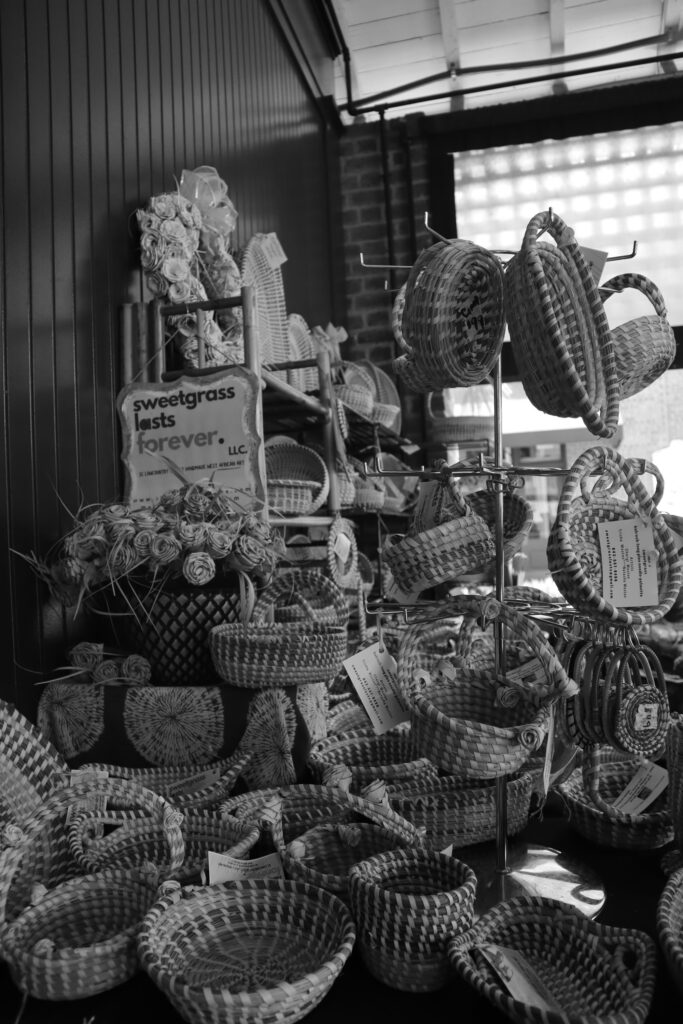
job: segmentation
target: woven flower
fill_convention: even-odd
[[[108,558],[107,565],[108,570],[111,575],[116,578],[126,575],[132,571],[139,561],[139,556],[133,544],[117,542],[111,550]]]
[[[132,654],[122,660],[120,668],[121,675],[125,681],[135,685],[148,685],[151,681],[151,667],[149,661],[140,655]]]
[[[164,533],[155,535],[150,544],[150,560],[160,566],[169,565],[181,556],[182,552],[182,545],[176,536]]]
[[[184,507],[188,515],[203,519],[209,511],[211,507],[213,498],[212,494],[197,486],[190,486],[184,495],[183,500]]]
[[[207,528],[203,521],[192,521],[185,519],[181,519],[178,523],[176,532],[178,537],[184,548],[191,550],[198,551],[205,545]]]
[[[161,524],[158,515],[152,510],[143,508],[132,511],[130,517],[134,524],[137,531],[148,530],[155,531],[159,529]]]
[[[187,582],[194,586],[203,586],[210,582],[216,575],[216,565],[214,560],[211,555],[206,552],[190,552],[185,558],[183,563],[182,570],[183,575]]]
[[[247,515],[245,519],[243,528],[245,533],[256,541],[264,545],[269,545],[273,537],[273,533],[269,525],[253,515]]]
[[[247,571],[258,569],[267,564],[269,560],[269,551],[262,543],[247,535],[242,534],[236,538],[228,561],[235,568]]]
[[[146,559],[151,553],[152,541],[156,535],[156,531],[146,527],[138,530],[134,536],[132,541],[135,551],[140,559]]]
[[[92,673],[102,661],[104,657],[104,644],[84,641],[77,644],[68,651],[67,658],[68,664]]]
[[[99,663],[92,671],[92,683],[109,683],[121,680],[121,664],[120,659],[107,659]]]
[[[127,735],[137,752],[151,764],[167,765],[206,764],[218,758],[223,738],[223,706],[217,687],[193,687],[132,687],[127,690],[124,701],[124,723]]]
[[[206,531],[206,545],[208,553],[216,560],[222,560],[230,553],[233,543],[233,536],[224,530],[218,529],[211,525],[208,525]]]

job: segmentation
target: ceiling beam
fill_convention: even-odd
[[[352,51],[348,45],[348,41],[350,37],[349,24],[346,17],[345,6],[342,0],[331,0],[332,7],[345,43],[347,52],[343,59],[346,65],[346,58],[348,56],[348,64],[349,84],[352,95],[345,98],[351,100],[355,103],[360,103],[363,97],[361,90],[357,67]],[[346,66],[344,70],[346,73]]]

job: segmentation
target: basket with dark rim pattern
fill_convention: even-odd
[[[68,768],[64,758],[35,725],[10,704],[0,699],[0,824],[0,828],[7,823],[18,825],[29,819],[41,806]]]
[[[542,411],[559,417],[581,417],[591,433],[608,439],[617,429],[619,410],[619,388],[614,347],[607,319],[593,275],[572,231],[554,211],[541,211],[528,222],[519,252],[508,262],[505,274],[505,307],[512,348],[525,392],[532,404]],[[546,231],[555,240],[555,245],[539,240]]]
[[[621,401],[636,394],[657,380],[671,365],[676,355],[676,343],[674,333],[667,319],[666,305],[658,287],[643,274],[627,273],[610,279],[600,286],[600,295],[604,304],[613,294],[622,292],[628,288],[637,290],[647,298],[654,308],[654,314],[638,317],[621,324],[611,330],[615,354],[617,375]]]
[[[410,849],[400,849],[378,854],[354,865],[349,872],[350,902],[357,928],[357,947],[363,962],[373,977],[395,989],[411,992],[427,992],[439,990],[451,980],[452,974],[446,949],[447,940],[472,925],[477,879],[471,868],[454,857],[433,851]]]
[[[652,497],[641,480],[642,472],[649,472],[649,465],[643,460],[626,459],[615,450],[601,445],[585,450],[576,460],[565,478],[555,519],[549,535],[547,547],[548,565],[558,589],[574,608],[594,618],[630,625],[638,625],[659,621],[673,605],[683,583],[683,572],[675,538],[657,506],[659,488]],[[598,528],[600,523],[630,520],[637,516],[652,525],[657,558],[658,604],[648,607],[619,607],[603,595],[602,560]],[[593,473],[599,478],[591,491],[588,486],[588,478]],[[626,501],[614,497],[614,492],[624,487]]]
[[[331,894],[300,882],[280,879],[263,879],[197,888],[179,888],[158,900],[144,919],[137,942],[141,966],[177,1010],[190,1024],[292,1024],[311,1012],[329,991],[350,956],[355,940],[355,925],[346,907]]]
[[[641,931],[603,925],[580,914],[559,901],[528,896],[512,898],[499,904],[481,916],[468,932],[448,940],[448,955],[455,974],[516,1024],[548,1024],[562,1021],[621,1024],[644,1024],[654,995],[657,966],[657,951],[653,938]],[[500,976],[481,949],[488,946],[513,950],[523,958],[550,994],[555,1006],[540,1008],[512,997]]]

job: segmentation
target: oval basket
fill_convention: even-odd
[[[351,771],[351,790],[357,793],[374,780],[381,779],[388,783],[404,780],[420,779],[424,777],[437,778],[437,767],[426,759],[415,756],[409,729],[399,727],[378,735],[370,728],[358,728],[333,736],[328,737],[312,747],[308,764],[315,782],[323,782],[328,768],[343,764]]]
[[[377,980],[395,989],[411,992],[431,992],[443,988],[452,978],[446,947],[448,939],[471,927],[474,914],[474,903],[477,881],[472,869],[454,857],[424,850],[401,849],[375,855],[353,866],[349,873],[350,902],[357,929],[357,947],[364,965]]]
[[[345,965],[355,943],[355,927],[347,908],[332,895],[299,882],[275,879],[261,879],[207,887],[179,889],[157,901],[147,914],[139,933],[138,950],[141,966],[186,1021],[197,1024],[265,1024],[295,1022],[310,1013],[324,997]]]
[[[268,504],[276,511],[285,514],[309,515],[314,513],[321,508],[327,499],[329,491],[329,475],[324,461],[318,453],[311,448],[296,443],[267,445],[265,449],[266,473],[268,492]]]
[[[509,899],[483,914],[469,931],[448,941],[448,956],[457,977],[473,988],[507,1018],[519,1024],[535,1024],[542,1020],[582,1022],[619,1021],[625,1024],[644,1024],[653,999],[657,967],[657,953],[654,941],[646,934],[637,930],[611,927],[586,918],[558,901],[528,896]],[[510,995],[503,980],[480,950],[488,944],[511,949],[520,954],[542,981],[557,1005],[551,1010],[541,1010]]]
[[[549,535],[547,547],[548,565],[558,589],[574,608],[596,618],[633,626],[659,621],[673,605],[681,588],[683,573],[675,539],[666,521],[657,508],[655,499],[649,495],[640,477],[647,467],[643,460],[626,459],[615,450],[601,445],[585,450],[574,463],[564,481],[556,517]],[[598,526],[602,523],[632,520],[638,515],[652,526],[657,559],[658,603],[648,607],[620,607],[603,595],[602,560]],[[591,492],[588,488],[588,477],[593,473],[599,478]],[[619,500],[612,494],[622,486],[628,500]]]
[[[332,679],[338,672],[346,655],[347,639],[346,627],[326,624],[296,621],[291,623],[253,624],[226,623],[213,628],[209,636],[209,645],[216,672],[227,683],[236,687],[272,688],[322,682]]]

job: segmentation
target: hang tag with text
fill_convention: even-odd
[[[167,798],[171,800],[179,796],[197,792],[205,788],[218,782],[220,778],[220,767],[212,767],[212,768],[199,771],[170,785],[166,793]]]
[[[351,550],[351,541],[346,535],[340,532],[336,536],[333,547],[333,551],[336,557],[345,565]]]
[[[208,851],[208,884],[211,885],[224,882],[268,878],[278,878],[285,877],[281,860],[277,853],[268,854],[251,860],[244,860],[232,857],[226,854]]]
[[[601,278],[608,255],[606,251],[599,250],[584,246],[581,246],[580,249],[583,256],[588,264],[596,284],[598,284]]]
[[[528,961],[517,950],[488,943],[477,948],[494,970],[512,998],[531,1006],[544,1010],[563,1012],[563,1008],[554,997],[550,989]]]
[[[287,257],[276,234],[272,232],[261,237],[261,248],[270,268],[275,269],[287,261]]]
[[[409,711],[399,691],[396,662],[389,652],[377,642],[361,650],[343,662],[350,679],[371,721],[375,733],[379,735],[399,724],[409,720]]]
[[[638,769],[633,777],[612,803],[613,808],[625,814],[640,814],[665,790],[668,784],[668,773],[666,769],[653,762],[645,761]]]
[[[621,520],[598,523],[598,530],[601,553],[603,578],[602,582],[603,596],[617,607],[637,607],[656,606],[659,601],[659,592],[657,568],[657,554],[655,546],[653,528],[651,522],[635,518],[630,520]]]

